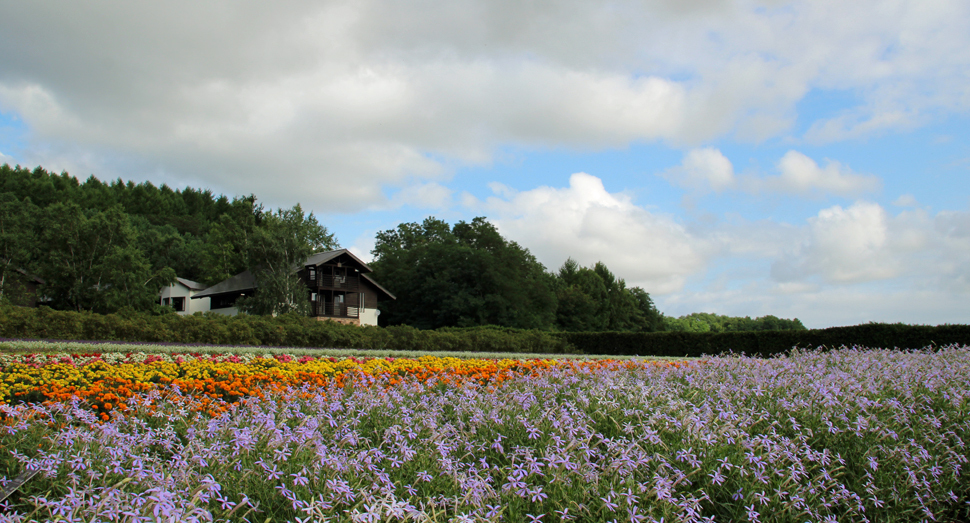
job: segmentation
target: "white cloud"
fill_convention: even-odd
[[[715,148],[701,148],[688,151],[680,165],[667,170],[659,175],[675,184],[696,192],[738,190],[753,194],[776,192],[804,196],[823,194],[850,196],[878,190],[881,184],[876,176],[856,174],[836,161],[827,161],[825,167],[821,167],[812,159],[798,151],[790,150],[778,162],[779,176],[760,176],[752,175],[736,176],[731,161]]]
[[[542,187],[513,194],[498,192],[499,196],[487,198],[484,207],[503,235],[529,248],[549,270],[556,270],[569,256],[585,266],[602,260],[614,273],[626,279],[630,284],[643,286],[651,292],[668,293],[680,289],[688,276],[703,269],[711,248],[670,217],[649,212],[637,206],[624,194],[607,192],[599,178],[585,173],[576,173],[570,177],[569,188]]]
[[[161,172],[279,201],[305,200],[336,211],[383,203],[383,189],[412,179],[441,180],[457,164],[489,162],[498,146],[565,147],[588,150],[653,140],[688,146],[725,136],[757,141],[785,134],[799,117],[796,104],[812,89],[846,90],[861,95],[860,105],[826,121],[814,122],[808,138],[828,141],[916,125],[939,113],[970,110],[966,72],[970,67],[970,5],[961,0],[884,0],[744,3],[621,0],[607,4],[571,1],[526,6],[518,2],[459,0],[453,2],[381,0],[287,3],[284,7],[242,2],[203,4],[178,0],[161,3],[102,2],[92,6],[60,2],[55,9],[31,1],[5,7],[0,23],[0,110],[18,114],[29,129],[24,160],[39,163],[85,151],[101,161],[90,169],[104,178]]]
[[[354,243],[350,246],[346,248],[352,253],[366,263],[373,261],[373,256],[371,253],[375,246],[375,237],[376,231],[371,231],[367,234],[362,235],[355,239]]]
[[[895,200],[892,203],[897,206],[902,207],[914,207],[918,205],[916,198],[910,194],[902,194]]]
[[[691,149],[686,155],[681,165],[665,171],[661,176],[682,187],[701,192],[711,190],[718,192],[732,188],[737,184],[732,163],[716,148]]]
[[[430,209],[445,209],[451,207],[453,202],[452,197],[454,191],[438,183],[427,183],[407,186],[392,196],[390,202],[394,207],[405,205],[419,208]]]
[[[753,317],[768,314],[783,317],[798,317],[809,327],[858,324],[871,321],[917,323],[966,323],[965,303],[970,295],[970,212],[943,211],[933,216],[918,208],[891,214],[875,203],[860,201],[848,207],[833,206],[822,210],[803,225],[780,227],[776,224],[719,223],[697,237],[729,246],[703,270],[691,276],[683,290],[656,297],[659,308],[667,314],[675,316],[701,311]],[[739,248],[735,244],[747,241],[748,246]]]
[[[930,242],[931,222],[923,211],[908,212],[892,217],[879,205],[871,202],[859,201],[848,207],[834,206],[821,210],[817,216],[808,220],[808,238],[783,257],[776,261],[772,268],[772,274],[778,281],[795,281],[818,277],[828,283],[842,284],[891,279],[917,269],[913,255],[922,251]]]
[[[877,190],[880,186],[880,181],[876,176],[856,174],[836,161],[828,161],[825,167],[821,167],[812,159],[798,151],[790,150],[781,159],[778,164],[780,175],[776,177],[767,177],[755,180],[748,180],[750,190],[754,192],[765,191],[775,191],[803,195],[811,194],[816,192],[839,195],[854,195]]]
[[[939,235],[939,248],[937,252],[929,253],[933,264],[932,273],[936,275],[940,286],[952,289],[966,293],[970,293],[970,212],[943,211],[936,216],[933,223],[935,232]]]

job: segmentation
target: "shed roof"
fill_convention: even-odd
[[[192,296],[192,299],[196,299],[224,294],[238,294],[255,288],[255,280],[253,274],[248,270],[245,271],[204,290]]]
[[[206,286],[200,283],[180,277],[176,277],[176,280],[184,286],[191,290],[201,290],[206,289]]]

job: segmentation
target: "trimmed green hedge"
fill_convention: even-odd
[[[45,307],[33,308],[2,306],[0,310],[0,337],[12,338],[105,341],[151,342],[193,344],[275,346],[425,351],[543,353],[561,353],[572,352],[566,341],[551,332],[484,327],[465,329],[420,330],[409,326],[380,327],[347,325],[293,315],[275,317],[242,315],[228,316],[211,313],[182,316],[175,314],[153,315],[130,312],[104,315],[85,312],[57,311]]]
[[[799,331],[766,331],[711,333],[668,332],[652,333],[624,333],[620,332],[564,333],[494,327],[452,328],[421,330],[409,326],[361,327],[291,315],[273,317],[241,315],[233,317],[215,314],[181,316],[174,314],[152,315],[129,312],[105,315],[53,310],[45,307],[35,308],[4,306],[0,308],[0,337],[11,338],[178,343],[183,344],[240,345],[367,349],[437,352],[583,353],[587,354],[692,357],[730,352],[767,357],[784,353],[795,347],[807,348],[853,346],[908,349],[957,344],[970,346],[970,325],[931,326],[871,323],[858,326]]]
[[[809,348],[838,348],[844,346],[851,346],[905,349],[919,349],[930,346],[970,345],[970,325],[949,325],[935,326],[869,323],[855,326],[795,331],[758,331],[711,333],[668,332],[648,333],[598,332],[588,333],[561,333],[562,337],[576,350],[588,353],[595,351],[600,354],[693,357],[731,352],[764,357],[786,353],[794,347]]]

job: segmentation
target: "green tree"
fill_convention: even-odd
[[[38,256],[39,246],[34,237],[38,210],[28,199],[19,200],[11,193],[0,193],[0,303],[26,304],[28,299],[28,290],[24,279],[29,278],[34,268],[34,263]]]
[[[154,271],[136,243],[137,234],[120,206],[114,206],[105,211],[85,210],[74,202],[51,204],[42,213],[40,238],[46,251],[37,264],[39,274],[45,281],[41,288],[43,294],[51,300],[55,308],[106,313],[128,307],[138,310],[150,310],[156,302],[158,289],[174,280],[174,272],[169,267]]]
[[[573,259],[568,258],[558,272],[557,289],[557,301],[558,305],[556,313],[557,325],[561,330],[579,332],[607,331],[610,321],[608,288],[600,275],[592,269],[579,266]]]
[[[565,331],[584,331],[589,332],[604,331],[647,332],[662,330],[663,326],[662,316],[654,305],[648,293],[639,287],[627,288],[625,280],[616,278],[603,262],[598,262],[591,268],[582,267],[569,257],[557,273],[557,295],[558,307],[556,315],[558,328]]]
[[[733,317],[708,313],[694,313],[676,318],[664,318],[666,329],[670,331],[693,332],[728,332],[774,330],[805,330],[804,326],[799,319],[783,319],[770,315],[752,319],[748,317]]]
[[[237,303],[240,310],[249,314],[276,315],[292,312],[308,316],[310,309],[307,286],[299,279],[297,271],[308,257],[315,252],[337,248],[337,242],[333,234],[318,222],[312,213],[305,215],[299,204],[292,208],[264,214],[260,225],[254,229],[246,252],[249,268],[255,279],[256,291],[254,296],[242,299]]]
[[[462,221],[451,227],[444,221],[429,216],[423,223],[402,223],[396,228],[378,233],[373,253],[375,260],[372,264],[375,279],[397,296],[397,301],[381,303],[381,322],[389,324],[406,324],[421,328],[456,326],[494,325],[521,328],[550,328],[554,325],[556,303],[553,278],[528,250],[502,237],[496,228],[483,217],[478,217],[467,223]]]

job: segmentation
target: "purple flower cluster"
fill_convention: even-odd
[[[639,522],[704,521],[799,522],[810,521],[950,521],[967,514],[970,423],[970,347],[950,347],[930,353],[847,349],[830,352],[801,352],[770,360],[724,356],[682,366],[622,365],[595,370],[558,369],[537,377],[512,380],[495,387],[409,382],[391,386],[382,377],[366,388],[332,388],[321,394],[247,400],[220,418],[207,418],[176,407],[97,423],[89,412],[76,406],[0,406],[0,416],[19,421],[0,428],[0,443],[21,467],[42,469],[41,481],[0,511],[0,523],[59,518],[64,521],[320,521],[508,521],[512,522],[609,521]],[[36,432],[45,426],[43,449],[22,436]]]

